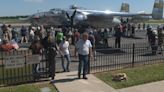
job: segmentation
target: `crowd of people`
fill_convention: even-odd
[[[4,25],[1,27],[2,33],[3,31],[2,38],[2,43],[0,46],[0,50],[3,51],[8,51],[16,49],[20,48],[19,47],[17,43],[31,43],[29,49],[31,49],[33,54],[40,54],[40,55],[44,53],[49,63],[49,69],[50,77],[54,78],[55,74],[54,75],[55,67],[55,58],[57,54],[61,55],[61,57],[63,72],[68,72],[70,71],[69,66],[71,61],[70,52],[70,44],[74,44],[76,49],[75,51],[78,52],[80,62],[79,65],[79,71],[81,71],[83,61],[84,63],[85,61],[83,76],[84,79],[87,79],[86,75],[87,69],[88,59],[87,55],[89,55],[91,46],[93,50],[95,45],[91,45],[91,44],[95,44],[95,40],[92,32],[88,30],[83,30],[85,31],[81,33],[77,30],[72,31],[70,28],[55,28],[51,27],[46,29],[42,26],[32,27],[31,25],[28,29],[24,26],[21,27],[20,31],[14,30],[16,29],[10,26],[12,25]],[[36,70],[37,64],[33,64],[32,68],[33,70],[34,77],[37,79],[39,77]],[[19,39],[19,34],[21,37],[20,41]],[[65,61],[67,61],[67,63],[65,66]],[[81,34],[84,34],[84,36],[81,36]],[[90,40],[90,41],[88,40],[89,38]],[[84,42],[88,41],[87,42],[87,43]],[[17,45],[17,46],[15,45],[16,43]],[[79,39],[84,39],[82,40]],[[76,53],[75,56],[77,55]],[[80,47],[80,51],[79,49]]]
[[[24,26],[21,27],[20,31],[16,30],[16,28],[15,28],[10,25],[8,25],[8,26],[4,24],[1,28],[2,32],[3,32],[2,39],[2,43],[0,46],[0,50],[3,51],[9,51],[13,49],[18,49],[19,47],[17,43],[31,43],[29,49],[31,49],[33,54],[41,54],[46,53],[46,57],[49,61],[50,75],[53,79],[55,75],[54,73],[55,69],[55,65],[54,65],[56,55],[58,54],[61,56],[62,66],[64,72],[69,72],[70,70],[69,65],[70,67],[71,57],[72,52],[71,54],[70,46],[73,45],[75,46],[74,52],[75,58],[78,54],[79,60],[78,77],[81,78],[81,71],[83,67],[83,79],[87,79],[86,75],[88,71],[88,64],[90,57],[96,60],[96,53],[95,49],[97,44],[101,41],[102,41],[104,45],[108,46],[108,39],[110,34],[114,29],[115,43],[115,47],[117,48],[121,48],[121,37],[126,36],[132,36],[132,38],[135,34],[136,26],[137,25],[131,24],[122,23],[122,24],[117,25],[112,28],[94,28],[89,26],[84,28],[75,29],[63,27],[59,28],[50,27],[46,28],[43,25],[39,26],[29,26],[28,28]],[[157,29],[153,29],[151,26],[147,25],[147,29],[145,24],[143,24],[143,30],[147,30],[148,41],[150,45],[152,50],[152,54],[156,54],[157,48],[158,47],[159,47],[161,51],[160,53],[162,53],[163,47],[164,27],[160,26],[159,25]],[[33,74],[37,74],[36,68],[38,64],[33,64]],[[141,30],[141,24],[138,24],[138,30]],[[67,61],[67,64],[65,64],[65,61]]]
[[[156,29],[154,29],[150,26],[148,24],[147,29],[147,34],[148,42],[150,45],[152,50],[152,54],[155,55],[159,52],[159,54],[162,54],[163,50],[163,47],[164,43],[163,45],[164,41],[164,27],[160,25],[158,25]]]

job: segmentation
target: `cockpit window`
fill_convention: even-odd
[[[60,9],[56,8],[52,9],[50,9],[50,13],[51,11],[54,15],[55,14],[59,15],[64,13],[64,11]]]

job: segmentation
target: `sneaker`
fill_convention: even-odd
[[[63,72],[66,72],[66,70],[63,70]]]
[[[162,54],[162,52],[157,53],[160,54]]]
[[[50,84],[56,83],[55,82],[55,80],[50,80]]]
[[[81,75],[79,73],[78,75],[78,79],[81,79]]]
[[[96,59],[98,58],[94,57],[94,61],[98,60]]]
[[[82,76],[84,77],[82,78],[87,80],[88,78],[86,76]]]
[[[51,77],[49,77],[48,80],[51,81]]]
[[[52,77],[47,78],[51,81],[52,80],[54,80],[54,78]]]

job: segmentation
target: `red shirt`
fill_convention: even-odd
[[[15,49],[13,48],[15,47],[10,44],[4,44],[0,45],[0,50],[5,51],[9,51],[13,49]]]

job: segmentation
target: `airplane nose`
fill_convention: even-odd
[[[120,24],[122,22],[117,18],[113,18],[112,23],[116,24]]]
[[[87,16],[80,14],[76,15],[75,18],[77,20],[81,20],[79,21],[83,20],[86,20],[87,18]]]

